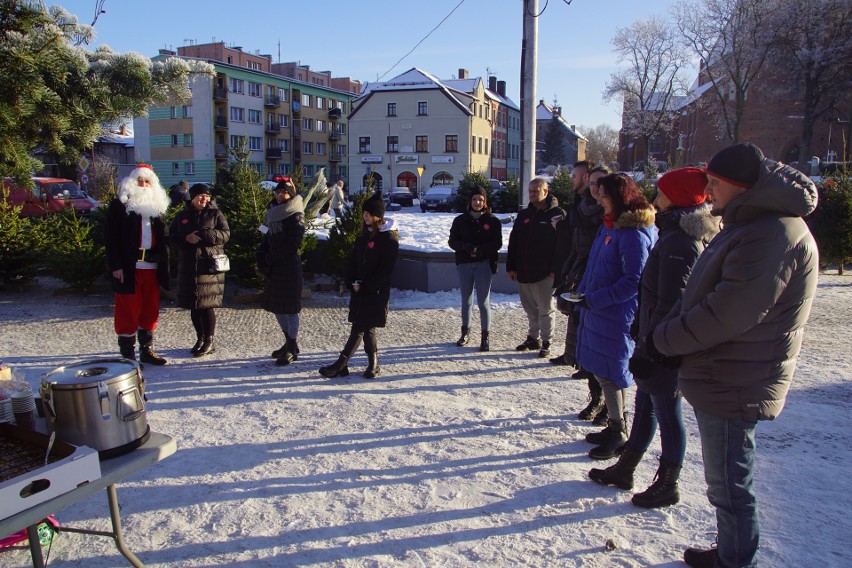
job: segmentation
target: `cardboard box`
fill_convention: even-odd
[[[6,518],[75,489],[81,485],[95,480],[101,477],[100,463],[97,451],[85,446],[75,446],[61,441],[57,439],[51,451],[51,459],[62,458],[45,466],[31,469],[20,475],[0,482],[0,519]],[[50,437],[44,434],[27,430],[8,424],[0,424],[0,442],[21,449],[40,451],[42,463]],[[3,451],[4,455],[0,458],[4,467],[9,467],[9,453]]]

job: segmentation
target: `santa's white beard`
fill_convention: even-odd
[[[167,211],[169,204],[169,199],[166,193],[160,185],[156,183],[149,187],[140,187],[134,178],[121,186],[119,193],[119,200],[124,203],[128,211],[136,213],[143,217],[157,217],[162,215]]]

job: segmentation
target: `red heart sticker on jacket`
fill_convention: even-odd
[[[524,224],[527,224],[531,221],[529,220],[531,219],[527,218],[525,219],[524,220]]]
[[[375,244],[374,240],[367,243],[367,248],[372,249],[374,248]]]
[[[188,224],[189,222],[190,221],[186,218],[185,218],[181,220],[181,223],[184,224]]]
[[[489,224],[484,224],[483,227],[484,230],[489,230],[490,226]]]

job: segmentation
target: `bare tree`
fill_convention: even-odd
[[[772,59],[772,87],[780,93],[792,95],[801,105],[803,119],[798,161],[803,165],[811,154],[820,152],[811,147],[815,124],[822,119],[837,121],[841,120],[848,125],[852,118],[852,14],[848,0],[786,0],[782,9],[775,13],[778,38]]]
[[[700,73],[712,86],[716,104],[709,108],[719,127],[719,138],[733,144],[739,143],[739,130],[744,111],[747,92],[752,83],[760,73],[774,44],[773,15],[777,0],[684,0],[673,8],[677,28],[684,44],[700,58]]]
[[[578,131],[584,135],[587,140],[586,155],[587,159],[599,164],[608,166],[617,160],[619,142],[618,131],[606,123],[593,127],[578,126]]]
[[[604,101],[620,98],[623,103],[622,130],[625,134],[641,138],[647,153],[651,138],[658,134],[664,134],[671,130],[676,116],[676,108],[679,96],[686,90],[680,72],[686,63],[684,46],[676,38],[676,32],[671,24],[658,17],[645,20],[637,20],[630,27],[617,29],[612,42],[620,64],[625,62],[628,66],[612,74],[603,94]]]

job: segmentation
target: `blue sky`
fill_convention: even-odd
[[[316,70],[330,70],[333,76],[347,76],[372,82],[383,76],[385,80],[415,66],[449,80],[463,67],[473,76],[485,77],[489,70],[507,83],[507,95],[519,105],[519,77],[523,6],[521,0],[309,0],[303,3],[290,0],[255,0],[225,3],[195,0],[106,0],[95,28],[97,36],[94,46],[104,43],[119,52],[134,51],[153,57],[161,47],[176,49],[191,40],[204,44],[213,40],[272,56],[274,62],[281,61],[298,61]],[[616,28],[629,26],[637,19],[666,14],[674,0],[571,0],[540,0],[537,98],[552,104],[555,96],[567,120],[576,125],[594,126],[603,123],[620,128],[620,105],[615,102],[604,104],[600,96],[610,75],[619,67],[609,44]],[[48,0],[46,4],[59,4],[78,17],[82,23],[92,22],[96,0]],[[392,66],[456,8],[454,12],[410,55],[388,73]]]

